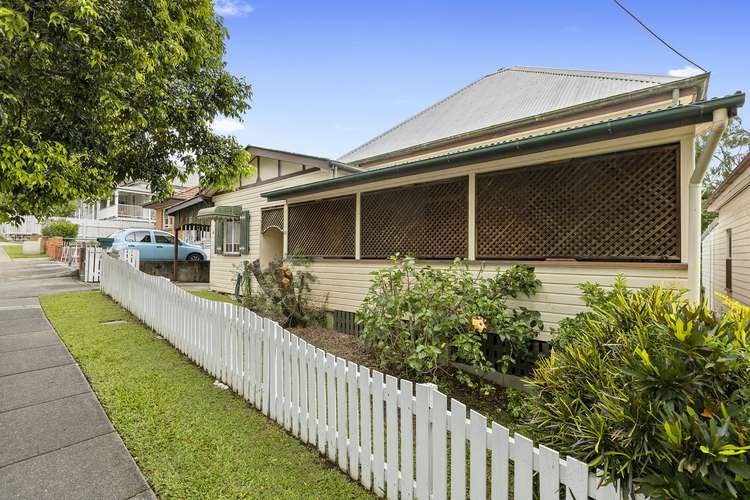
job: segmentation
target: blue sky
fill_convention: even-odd
[[[504,66],[520,65],[663,74],[689,65],[658,42],[608,0],[563,2],[550,0],[528,1],[351,1],[215,0],[218,13],[222,14],[231,38],[227,42],[227,67],[232,73],[244,77],[253,87],[252,109],[245,114],[243,123],[219,119],[216,130],[236,135],[240,142],[335,158],[465,85]],[[624,0],[625,5],[686,55],[712,72],[709,93],[711,97],[750,89],[749,33],[750,9],[746,0],[723,0],[709,3],[690,0]],[[750,125],[750,110],[740,111],[746,126]]]

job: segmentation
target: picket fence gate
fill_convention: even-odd
[[[83,274],[83,282],[92,283],[100,282],[101,274],[102,256],[107,255],[105,249],[98,247],[86,247]],[[140,258],[138,249],[124,249],[118,253],[118,258],[137,270],[139,269]]]
[[[392,499],[464,499],[507,499],[511,493],[515,500],[560,500],[562,491],[567,499],[615,500],[621,497],[612,485],[602,486],[596,475],[589,472],[588,465],[571,457],[562,459],[557,452],[542,445],[534,447],[533,441],[494,422],[488,428],[486,417],[472,410],[467,418],[465,405],[453,398],[449,403],[446,396],[429,384],[414,384],[341,359],[308,343],[273,322],[237,305],[200,298],[178,287],[166,279],[148,275],[105,254],[101,256],[101,289],[205,370],[302,441],[308,443],[375,494]]]

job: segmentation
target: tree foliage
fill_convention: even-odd
[[[722,135],[714,153],[706,176],[704,180],[704,198],[709,197],[714,191],[750,152],[750,131],[742,127],[742,120],[738,117],[733,117]],[[696,143],[696,158],[699,157],[705,146],[706,137],[700,137]]]
[[[722,135],[711,160],[710,165],[703,184],[703,201],[707,200],[714,193],[716,189],[750,152],[750,132],[742,127],[742,123],[740,117],[734,117],[730,121],[726,129]],[[702,214],[702,226],[701,231],[705,230],[719,214],[703,209]],[[706,136],[698,138],[696,142],[696,160],[699,158],[705,146]]]
[[[74,199],[93,200],[107,195],[116,184],[130,180],[146,180],[157,195],[169,194],[173,180],[185,181],[189,174],[199,172],[205,185],[226,186],[249,169],[248,154],[233,138],[213,134],[210,124],[218,114],[237,118],[249,107],[250,85],[226,72],[223,58],[227,33],[210,0],[192,2],[85,0],[6,0],[0,8],[0,221],[17,220],[27,213],[44,219]]]

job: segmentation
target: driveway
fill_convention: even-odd
[[[38,296],[91,289],[71,277],[72,273],[66,266],[43,259],[27,259],[9,260],[0,245],[0,486],[0,499],[142,499],[155,498],[134,461],[123,444],[75,361],[48,322],[39,304]]]

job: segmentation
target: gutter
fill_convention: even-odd
[[[478,161],[516,156],[583,143],[599,141],[663,129],[712,121],[716,110],[726,110],[726,116],[734,116],[736,109],[744,104],[746,94],[739,92],[733,95],[613,120],[511,141],[392,166],[369,170],[347,176],[261,193],[267,200],[279,200],[298,195],[309,194],[391,178],[428,171],[453,167]]]
[[[716,148],[722,135],[728,126],[729,114],[726,108],[718,108],[713,111],[711,128],[707,136],[705,146],[696,162],[689,181],[688,192],[689,215],[688,230],[688,282],[689,298],[695,302],[700,301],[701,267],[701,240],[702,196],[702,182]]]
[[[338,169],[351,172],[356,173],[366,172],[366,169],[347,163],[342,162],[335,160],[328,160],[328,164],[329,166],[335,174],[334,177],[338,176]]]

